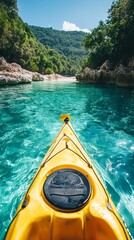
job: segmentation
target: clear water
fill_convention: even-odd
[[[124,220],[132,236],[134,236],[134,91],[130,89],[125,89],[107,86],[101,86],[87,85],[76,83],[59,83],[37,82],[32,84],[0,88],[0,181],[0,239],[3,239],[5,231],[14,215],[16,210],[32,179],[43,157],[55,136],[56,136],[62,124],[59,120],[59,116],[63,113],[69,113],[72,117],[72,124],[75,130],[86,150],[90,155],[110,194],[120,214]]]

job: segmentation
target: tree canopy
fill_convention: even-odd
[[[23,22],[21,18],[18,16],[17,1],[15,0],[1,0],[0,3],[0,55],[4,57],[7,61],[11,62],[15,62],[19,64],[23,67],[29,70],[33,71],[37,71],[44,74],[49,73],[59,73],[65,75],[75,75],[75,70],[72,65],[69,59],[59,53],[51,48],[40,43],[36,38],[32,32],[29,26]]]
[[[120,63],[124,64],[124,65],[128,63],[128,62],[134,55],[134,1],[132,0],[118,0],[114,2],[113,3],[108,13],[108,17],[105,23],[101,21],[98,26],[99,27],[94,28],[91,33],[88,34],[85,38],[83,42],[85,49],[89,51],[89,55],[88,56],[84,61],[82,65],[82,67],[88,66],[92,68],[97,68],[102,65],[102,63],[106,60],[110,60],[113,66],[114,66]]]
[[[83,47],[82,46],[82,41],[86,35],[84,32],[72,31],[61,31],[50,28],[46,28],[34,26],[30,26],[31,29],[34,34],[39,41],[45,46],[47,45],[48,46],[54,49],[66,57],[71,61],[71,63],[76,71],[80,68],[80,64],[82,60],[87,54]]]
[[[10,62],[15,62],[27,69],[33,71],[38,71],[41,73],[59,73],[65,75],[74,75],[79,69],[81,62],[82,61],[82,70],[87,66],[91,68],[98,68],[107,60],[111,61],[111,65],[115,66],[121,63],[126,65],[134,55],[134,0],[118,0],[114,1],[108,13],[108,17],[106,22],[100,21],[97,27],[95,28],[88,34],[81,32],[69,32],[54,30],[51,28],[44,28],[32,26],[27,26],[18,15],[17,0],[0,0],[0,55]],[[87,53],[82,49],[81,42],[87,52]],[[85,57],[83,61],[82,60]]]

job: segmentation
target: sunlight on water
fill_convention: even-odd
[[[59,120],[59,116],[63,113],[69,113],[72,117],[72,124],[84,147],[90,155],[112,198],[119,212],[126,224],[132,236],[134,236],[134,156],[134,90],[117,88],[106,86],[99,86],[87,85],[76,83],[66,83],[38,82],[32,84],[0,88],[0,153],[1,157],[0,162],[0,194],[1,198],[0,205],[0,230],[1,234],[0,239],[3,239],[6,230],[37,169],[43,157],[54,138],[58,132],[62,124]]]

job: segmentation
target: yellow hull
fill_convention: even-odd
[[[69,121],[65,121],[65,122],[56,138],[53,142],[42,162],[17,212],[7,232],[5,239],[8,240],[91,240],[125,240],[130,238],[126,229],[112,201],[103,184],[98,176],[94,167],[90,159],[84,150]],[[75,186],[74,182],[77,182],[78,187]],[[69,177],[72,173],[73,180]],[[56,183],[60,184],[58,188]],[[69,190],[67,187],[69,184]]]

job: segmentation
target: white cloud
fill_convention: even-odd
[[[87,29],[82,29],[76,26],[76,24],[65,21],[64,20],[62,30],[67,31],[82,31],[87,33],[91,32]]]
[[[87,28],[81,30],[86,33],[90,33],[90,29],[89,31]]]

